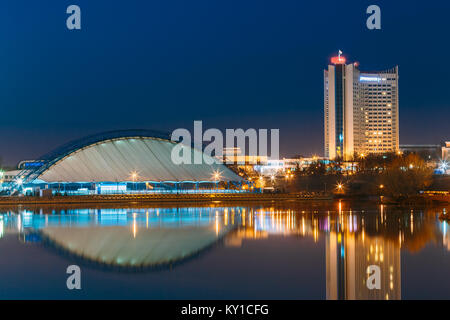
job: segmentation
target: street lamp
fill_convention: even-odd
[[[341,182],[339,182],[336,186],[337,192],[339,193],[343,193],[344,191],[344,184]]]
[[[135,191],[136,189],[136,182],[138,175],[136,171],[134,171],[131,173],[131,177],[133,182],[133,187]]]
[[[213,174],[213,178],[215,182],[216,188],[216,192],[218,189],[218,181],[220,180],[221,176],[220,172],[218,171],[214,171]]]
[[[443,172],[444,170],[444,173],[448,170],[449,166],[447,161],[443,160],[440,163],[440,168]],[[0,173],[0,177],[1,179],[1,175]]]

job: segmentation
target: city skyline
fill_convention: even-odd
[[[231,5],[200,2],[187,6],[180,4],[178,11],[162,3],[143,4],[132,0],[125,9],[115,4],[79,2],[84,17],[82,30],[71,32],[65,26],[65,5],[33,4],[19,1],[0,5],[0,17],[4,30],[11,30],[4,38],[1,103],[2,107],[0,153],[4,164],[15,165],[21,159],[33,159],[66,142],[87,135],[110,130],[144,128],[170,132],[177,128],[189,128],[194,120],[202,120],[207,128],[280,128],[280,156],[323,154],[323,81],[321,72],[340,48],[350,61],[360,61],[362,70],[381,70],[398,64],[401,70],[401,91],[400,144],[437,144],[448,139],[446,121],[450,112],[445,80],[450,68],[445,62],[448,45],[433,31],[445,28],[445,17],[449,4],[440,2],[426,8],[413,4],[408,6],[382,1],[383,15],[382,31],[372,31],[365,28],[367,4],[355,1],[346,6],[330,3],[325,11],[320,4],[300,4],[290,0],[277,7],[250,1],[242,5],[237,13]],[[339,29],[335,37],[328,37],[337,25]],[[307,31],[314,28],[314,36]],[[40,41],[30,41],[38,36]]]
[[[439,0],[422,1],[354,0],[343,1],[177,0],[128,1],[84,0],[56,1],[0,0],[1,47],[0,52],[0,191],[0,300],[47,301],[145,301],[145,309],[160,311],[168,318],[288,318],[306,305],[317,309],[317,300],[450,300],[450,277],[445,277],[450,267],[450,94],[448,88],[450,42],[446,40],[450,3]]]

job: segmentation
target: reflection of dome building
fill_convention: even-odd
[[[142,229],[135,234],[128,228],[120,226],[95,226],[82,228],[64,227],[47,227],[40,230],[40,234],[52,245],[70,254],[91,262],[108,267],[119,268],[143,269],[179,263],[206,249],[215,243],[231,229],[225,227],[218,230],[213,226],[173,228],[158,228]]]
[[[71,142],[34,161],[23,161],[18,165],[21,170],[16,179],[17,184],[35,187],[37,184],[58,183],[58,190],[73,191],[92,189],[102,193],[132,190],[165,189],[175,188],[174,185],[189,185],[193,190],[201,183],[213,184],[220,181],[229,182],[239,182],[243,179],[222,164],[205,164],[212,158],[204,154],[200,155],[205,161],[201,164],[175,164],[171,159],[172,151],[177,144],[170,140],[169,135],[147,130],[124,130],[93,135],[76,141]],[[186,146],[185,150],[194,160],[194,155],[202,152]]]

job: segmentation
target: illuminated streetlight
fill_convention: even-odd
[[[216,192],[218,189],[218,181],[220,180],[221,176],[220,172],[218,171],[214,171],[213,174],[213,179],[215,182],[216,188]]]
[[[219,171],[214,171],[213,173],[213,177],[214,181],[216,181],[220,180],[220,178],[221,176]]]
[[[378,187],[381,189],[385,188],[384,187],[384,185],[382,184]]]
[[[133,182],[133,186],[136,191],[136,181],[138,177],[138,173],[135,171],[134,170],[131,174],[131,177]]]

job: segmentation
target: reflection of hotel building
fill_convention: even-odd
[[[441,223],[441,227],[443,238],[443,245],[449,252],[450,250],[450,233],[448,229],[448,222],[445,221]],[[444,215],[445,213],[446,212],[444,208]]]
[[[344,57],[332,57],[332,63],[324,73],[324,114],[325,156],[331,159],[338,157],[349,159],[355,154],[384,153],[399,150],[399,122],[398,67],[386,71],[374,72],[360,72],[357,63],[347,64]]]
[[[386,299],[393,300],[401,299],[401,270],[400,247],[398,242],[380,237],[371,237],[361,234],[332,232],[327,235],[326,246],[326,265],[327,299],[336,300],[352,300],[356,299],[371,300],[382,300]],[[371,265],[376,265],[380,267],[381,271],[381,289],[377,289],[369,290],[366,284],[368,277],[367,268]]]

